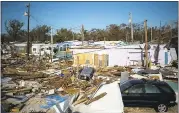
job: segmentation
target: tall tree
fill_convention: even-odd
[[[25,23],[18,21],[20,20],[13,19],[15,20],[11,20],[7,22],[6,20],[5,25],[6,30],[10,37],[12,37],[14,40],[15,41],[19,40],[17,39],[20,34],[22,28],[24,24]]]
[[[121,27],[115,24],[110,24],[110,25],[106,27],[108,28],[106,28],[108,32],[108,37],[109,35],[108,40],[112,41],[115,40],[113,41],[124,40],[125,38],[125,34],[123,34],[120,28]]]
[[[40,28],[42,33],[43,39],[43,41],[47,41],[48,39],[48,33],[50,32],[51,28],[49,26],[45,25],[42,25],[44,26],[40,26],[42,27]]]
[[[25,30],[21,30],[19,34],[19,40],[17,41],[23,42],[27,41],[27,31]]]
[[[12,38],[7,35],[9,34],[3,33],[1,35],[1,44],[8,43],[11,41],[13,41],[13,39]]]
[[[43,42],[48,41],[49,35],[51,28],[49,26],[45,25],[39,26],[40,25],[37,26],[31,30],[30,34],[31,40],[32,41],[38,41]]]
[[[65,28],[60,28],[62,29],[57,30],[57,32],[54,38],[55,42],[61,42],[71,40],[73,40],[73,32],[72,31]],[[75,33],[74,34],[75,36]]]

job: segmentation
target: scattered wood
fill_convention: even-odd
[[[20,104],[18,105],[10,110],[12,111],[10,112],[16,112],[16,113],[20,112],[20,111],[24,106],[24,104]]]
[[[12,65],[4,65],[6,66],[4,70],[5,70],[3,74],[4,77],[11,77],[13,81],[18,83],[21,80],[34,80],[43,85],[39,87],[39,91],[41,95],[46,94],[46,90],[47,91],[51,89],[54,89],[54,93],[57,93],[62,96],[67,95],[81,94],[73,104],[73,105],[77,105],[81,103],[89,104],[93,102],[98,100],[106,95],[108,93],[103,93],[95,97],[94,96],[100,87],[102,82],[105,82],[110,83],[116,80],[114,74],[115,72],[120,73],[121,69],[118,68],[120,67],[110,68],[105,68],[99,69],[101,73],[105,76],[106,75],[110,76],[111,79],[109,80],[98,78],[98,75],[94,76],[96,77],[95,79],[90,81],[86,81],[80,80],[76,78],[75,79],[71,79],[71,74],[70,70],[66,69],[63,68],[66,68],[73,63],[70,61],[68,61],[56,64],[52,63],[52,64],[42,60],[38,62],[34,60],[28,60],[30,61],[22,62],[16,62]],[[5,88],[3,93],[12,93],[15,95],[24,94],[32,92],[32,89],[25,88],[23,87],[24,88],[10,89]],[[58,66],[58,70],[62,68],[65,70],[60,70],[63,72],[64,76],[53,76],[42,73],[45,69],[49,68],[55,70]],[[21,106],[23,105],[19,105],[9,110],[12,112],[20,112]],[[59,88],[63,88],[63,91],[57,91],[55,90]],[[75,68],[72,69],[75,70]],[[24,64],[22,65],[19,64]]]
[[[89,99],[87,98],[83,98],[81,99],[80,99],[74,102],[73,105],[76,106],[76,105],[87,101]]]
[[[30,93],[32,90],[32,88],[25,88],[23,89],[16,89],[3,91],[3,92],[10,93],[15,93],[13,94],[22,93]]]
[[[107,93],[105,92],[93,98],[89,101],[84,104],[88,105],[93,102],[99,100],[99,99],[104,97]]]
[[[79,91],[79,89],[71,87],[71,88],[64,89],[64,93],[65,92],[70,95],[77,94]]]

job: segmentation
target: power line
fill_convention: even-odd
[[[78,26],[74,27],[66,27],[67,29],[74,30],[81,30],[81,26]],[[45,24],[45,22],[40,21],[37,19],[32,15],[31,16],[36,22],[41,24]],[[140,27],[144,27],[143,23],[144,25],[144,21],[140,22],[136,22],[132,24],[139,24]],[[61,28],[61,27],[49,24],[51,25],[49,26],[51,26],[55,29],[57,30]]]
[[[38,23],[45,24],[41,22],[34,18],[35,17],[31,15],[32,20],[33,19]]]
[[[132,24],[134,25],[138,24],[138,26],[140,29],[144,29],[144,21],[140,21],[142,22],[136,22]],[[65,28],[70,30],[73,31],[77,31],[81,30],[81,26],[77,26],[75,27],[71,27]],[[40,21],[37,19],[32,15],[30,15],[32,18],[33,19],[38,23],[40,24],[44,24],[45,26],[45,22]],[[62,27],[51,25],[49,26],[53,27],[55,30],[58,30]],[[166,23],[162,26],[166,26],[169,25],[168,22],[164,21],[160,21],[163,23]],[[147,29],[150,29],[152,27],[147,26]],[[174,22],[175,22],[175,20],[171,21]],[[178,21],[177,19],[176,21]]]
[[[67,29],[74,30],[80,30],[80,27],[81,26],[77,26],[75,27],[67,27]],[[45,24],[45,22],[40,21],[37,19],[32,15],[30,16],[38,23]],[[48,24],[54,28],[56,28],[56,30],[60,29],[62,27],[56,26],[50,24]],[[77,29],[78,27],[79,29]]]
[[[44,24],[45,26],[45,22],[40,21],[37,19],[32,15],[31,16],[37,23]],[[57,26],[51,25],[49,26],[52,26],[53,28],[57,28]]]

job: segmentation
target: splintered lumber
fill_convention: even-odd
[[[99,100],[99,99],[104,97],[107,93],[105,92],[93,98],[89,101],[85,103],[87,105],[95,101]]]
[[[90,94],[94,92],[96,89],[97,91],[97,87],[93,87],[87,91],[86,92],[85,94]]]
[[[63,90],[65,91],[65,92],[72,95],[78,93],[79,91],[79,89],[73,88],[68,88]]]
[[[74,103],[73,102],[74,106],[81,103],[85,102],[89,99],[87,98],[84,98],[80,99],[76,101]]]
[[[101,87],[103,86],[103,83],[101,83],[94,92],[94,93],[90,95],[89,100],[88,99],[87,104],[94,96],[100,88]]]
[[[9,93],[7,92],[16,93],[21,93],[19,92],[23,93],[27,93],[31,92],[32,88],[25,88],[23,89],[16,89],[5,91],[3,92]]]
[[[149,76],[150,79],[155,79],[159,80],[160,79],[159,76]]]
[[[24,106],[24,104],[20,104],[18,105],[10,110],[12,111],[10,112],[17,112],[15,113],[19,112],[20,112],[20,111]]]
[[[85,93],[80,99],[88,97],[88,95],[93,94],[97,89],[97,87],[94,87],[92,88],[85,92]]]

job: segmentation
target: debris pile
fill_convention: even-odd
[[[41,111],[45,112],[51,108],[47,107],[45,108],[41,106],[45,104],[49,106],[55,104],[50,104],[47,98],[51,95],[55,95],[61,98],[68,96],[79,95],[79,97],[72,103],[75,105],[82,103],[89,104],[105,96],[106,94],[105,92],[95,97],[92,96],[98,89],[102,83],[110,83],[118,80],[118,76],[123,71],[123,67],[117,67],[106,69],[99,69],[91,81],[81,80],[76,77],[76,68],[71,68],[72,62],[70,61],[62,61],[50,63],[45,60],[39,60],[39,62],[37,58],[32,58],[27,61],[21,59],[5,60],[3,62],[4,67],[3,68],[3,72],[1,77],[2,79],[2,95],[1,97],[4,110],[8,112],[20,112],[25,111],[29,108],[28,112],[34,111],[36,112]],[[107,72],[113,73],[108,77]],[[32,107],[36,102],[36,107]],[[116,74],[117,76],[112,76]],[[98,74],[102,73],[103,75]],[[81,70],[81,68],[77,69]],[[30,101],[33,100],[33,102]]]
[[[99,89],[103,84],[109,84],[115,81],[119,81],[123,75],[121,73],[128,70],[129,74],[140,72],[141,70],[134,69],[132,73],[132,69],[128,67],[124,67],[118,66],[102,68],[94,69],[96,70],[94,74],[93,78],[88,81],[79,79],[77,74],[81,73],[82,67],[72,67],[72,62],[63,60],[61,61],[49,63],[46,59],[39,60],[36,58],[32,58],[27,61],[20,59],[13,58],[13,59],[3,61],[3,69],[1,79],[2,79],[1,88],[2,93],[1,97],[3,109],[7,112],[42,112],[53,111],[53,107],[60,103],[65,102],[75,96],[76,97],[71,104],[75,106],[81,103],[83,103],[87,105],[104,97],[108,93],[104,92],[94,97],[94,96]],[[128,77],[133,77],[138,78],[146,76],[136,74]],[[155,76],[151,75],[148,77],[158,79],[162,76],[156,76],[156,73]],[[78,73],[77,70],[81,70]]]
[[[102,68],[97,69],[97,73],[95,74],[106,76],[120,76],[121,74],[121,72],[125,71],[125,68],[121,66],[116,66],[112,67]]]

